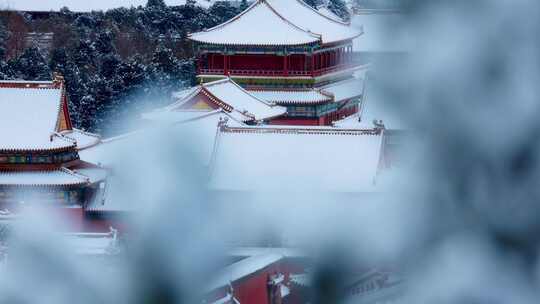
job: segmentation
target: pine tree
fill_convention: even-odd
[[[37,47],[31,47],[26,49],[19,57],[14,60],[11,60],[9,63],[14,72],[16,77],[20,79],[29,80],[50,80],[52,76],[51,71],[45,59]]]
[[[249,7],[249,5],[247,1],[248,0],[242,0],[239,6],[239,11],[241,12],[245,10]]]
[[[146,6],[147,7],[161,8],[165,8],[166,6],[164,0],[148,0]]]
[[[318,6],[322,4],[322,1],[320,0],[303,0],[305,3],[316,9]]]
[[[103,31],[99,33],[98,34],[95,41],[93,45],[95,50],[99,56],[100,55],[111,54],[116,52],[113,41],[113,35],[111,31]]]
[[[238,9],[231,5],[229,1],[217,1],[210,7],[209,11],[210,15],[215,16],[216,20],[215,20],[217,24],[223,23],[224,22],[232,18],[238,14]]]
[[[90,40],[86,39],[81,39],[78,45],[73,51],[72,57],[73,63],[82,68],[88,70],[94,66],[96,59],[96,52],[93,44]]]
[[[7,53],[6,47],[6,43],[9,38],[9,33],[7,29],[0,20],[0,61],[6,60],[5,59],[5,57]]]
[[[9,33],[5,26],[0,21],[0,80],[5,80],[10,78],[12,73],[6,61],[5,62],[7,52],[5,44],[9,37]]]
[[[342,0],[329,0],[328,5],[328,9],[338,16],[347,21],[350,17],[347,7],[344,1]]]

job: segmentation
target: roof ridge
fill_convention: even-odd
[[[264,2],[275,14],[288,24],[289,24],[294,27],[301,31],[313,36],[319,39],[320,40],[322,40],[322,34],[315,33],[310,31],[311,30],[306,30],[298,26],[291,21],[287,19],[283,16],[275,9],[265,0],[258,0]]]
[[[270,88],[272,89],[264,88],[254,88],[250,89],[246,89],[249,91],[264,92],[305,92],[318,91],[312,88]]]
[[[168,110],[168,111],[172,110],[177,107],[182,105],[190,99],[201,91],[203,87],[202,85],[198,85],[188,89],[191,90],[191,91],[178,100],[169,105],[166,106],[162,108],[157,109],[153,110],[155,111],[159,110],[162,111]]]
[[[274,127],[270,128],[266,127],[230,127],[225,125],[219,130],[227,133],[262,133],[285,134],[295,134],[299,135],[303,134],[310,135],[319,135],[323,134],[330,135],[373,135],[377,136],[382,135],[382,128],[362,129],[357,129],[327,128],[300,128]]]
[[[212,81],[205,83],[200,84],[200,86],[204,87],[208,87],[215,86],[215,85],[227,82],[232,81],[230,77],[228,76],[222,79]]]
[[[93,133],[83,130],[76,128],[74,128],[70,131],[76,131],[86,135],[98,138],[101,138],[101,135],[94,133]],[[61,131],[63,132],[68,131],[70,130],[64,130],[66,131]]]
[[[58,106],[58,110],[56,119],[56,123],[53,132],[59,132],[61,121],[60,117],[61,117],[63,110],[65,99],[66,101],[65,94],[65,87],[63,82],[60,82],[60,87],[57,89],[60,89],[60,101]],[[54,86],[54,81],[53,84]]]
[[[90,178],[75,171],[69,169],[65,167],[60,167],[58,170],[73,176],[84,180],[84,181],[88,183],[90,180]]]
[[[202,93],[206,95],[211,101],[215,103],[220,107],[221,107],[226,111],[232,111],[236,109],[233,106],[217,97],[209,91],[206,87],[202,87]],[[222,106],[225,105],[225,107]],[[226,109],[229,108],[231,109]]]

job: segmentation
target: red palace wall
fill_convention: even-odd
[[[127,226],[128,226],[129,216],[128,212],[94,212],[85,214],[82,227],[82,231],[87,232],[109,232],[111,227],[121,232],[128,231]]]
[[[352,52],[346,47],[336,49],[332,49],[316,53],[312,55],[304,54],[291,54],[286,56],[275,54],[242,54],[226,55],[215,53],[209,53],[199,56],[197,65],[199,73],[208,74],[212,74],[221,73],[226,74],[230,73],[235,74],[248,74],[259,75],[278,74],[284,76],[291,75],[320,75],[343,67],[352,62]]]
[[[234,296],[241,304],[280,304],[279,302],[269,303],[268,282],[268,278],[272,275],[278,273],[283,274],[285,278],[284,282],[288,282],[291,269],[292,263],[286,263],[283,259],[270,265],[265,268],[247,276],[232,282]],[[209,303],[225,296],[229,291],[229,286],[224,286],[211,293],[207,299]]]
[[[287,118],[283,117],[284,118],[278,118],[270,120],[269,123],[271,125],[295,125],[302,126],[300,125],[312,126],[316,126],[320,125],[319,119],[317,118],[308,119],[306,118],[295,118],[291,117]]]

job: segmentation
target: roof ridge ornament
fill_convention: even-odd
[[[229,118],[227,117],[220,117],[218,123],[218,127],[221,131],[226,130],[224,129],[228,126],[227,125]]]
[[[53,84],[55,88],[59,88],[63,86],[65,82],[65,78],[63,77],[61,73],[57,72],[54,72],[53,75]]]
[[[383,120],[379,120],[375,119],[371,122],[374,124],[376,130],[384,130],[385,128],[385,124],[384,126]]]

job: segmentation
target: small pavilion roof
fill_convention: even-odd
[[[339,129],[328,127],[277,127],[273,126],[236,128],[221,126],[210,175],[210,188],[219,191],[241,191],[245,192],[260,191],[291,191],[308,190],[345,193],[373,192],[379,170],[383,147],[383,129]]]
[[[229,45],[263,45],[270,46],[293,45],[305,45],[319,42],[325,44],[349,40],[359,36],[362,31],[352,28],[347,24],[324,15],[300,0],[258,0],[243,12],[230,20],[213,28],[200,32],[191,34],[190,38],[195,41],[212,44]]]
[[[0,150],[9,151],[23,150],[24,151],[53,150],[66,149],[75,146],[75,141],[64,137],[58,134],[59,122],[64,107],[63,89],[61,85],[57,85],[53,82],[1,81],[0,86]]]
[[[172,112],[177,111],[186,111],[181,107],[186,103],[193,99],[192,98],[201,93],[205,95],[219,107],[223,109],[232,117],[237,120],[242,122],[267,119],[279,116],[285,114],[286,108],[269,103],[251,94],[229,78],[224,79],[200,85],[188,91],[183,91],[182,97],[172,104],[163,109],[158,110],[155,112],[166,111]]]

